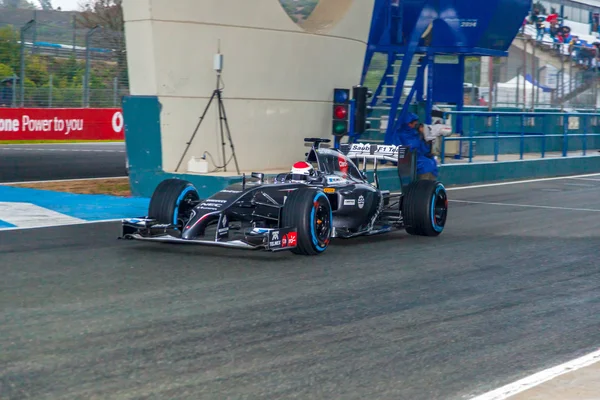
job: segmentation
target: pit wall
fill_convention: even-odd
[[[214,54],[220,51],[224,58],[222,81],[224,106],[240,170],[269,170],[287,167],[291,159],[303,159],[305,149],[294,144],[309,136],[328,136],[330,131],[332,93],[335,87],[351,87],[359,83],[369,31],[374,0],[322,0],[307,20],[298,25],[289,17],[278,0],[169,0],[129,0],[123,3],[131,95],[158,96],[162,107],[160,126],[161,169],[173,173],[217,84],[217,76],[213,66]],[[213,101],[181,165],[180,172],[186,172],[189,159],[208,153],[209,171],[223,163],[217,103]],[[226,134],[226,161],[231,159],[230,144]],[[235,169],[232,161],[228,169]]]
[[[231,176],[215,176],[166,173],[162,166],[161,115],[161,105],[156,96],[133,96],[124,98],[123,109],[125,117],[125,138],[130,167],[130,178],[133,196],[150,197],[160,181],[169,178],[178,178],[188,180],[195,184],[202,197],[207,197],[230,184],[241,181],[241,177]],[[462,185],[559,176],[600,172],[600,156],[593,155],[584,157],[550,158],[534,160],[450,165],[440,165],[440,180],[447,186]],[[396,169],[380,170],[379,177],[383,189],[394,190],[400,189]],[[293,141],[287,141],[285,145],[301,150],[304,154],[306,150],[301,139]],[[263,157],[266,153],[259,152],[256,157]],[[257,168],[257,172],[265,171]],[[290,159],[287,166],[291,163]]]

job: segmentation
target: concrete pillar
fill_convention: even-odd
[[[286,13],[278,0],[130,0],[123,2],[130,77],[131,95],[157,95],[163,107],[161,115],[163,170],[173,172],[216,85],[216,74],[213,68],[213,56],[219,50],[224,55],[223,82],[223,98],[241,171],[265,171],[288,167],[295,161],[303,158],[307,149],[302,142],[303,137],[331,137],[331,101],[334,87],[351,87],[359,82],[368,36],[374,0],[321,0],[308,19],[297,25]],[[217,165],[222,163],[217,103],[213,104],[178,172],[186,172],[188,159],[193,156],[199,157],[208,150]],[[232,155],[227,141],[227,159]],[[228,167],[228,172],[235,170],[233,162]]]

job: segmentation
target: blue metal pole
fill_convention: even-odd
[[[460,54],[459,59],[459,65],[461,73],[461,85],[460,94],[457,100],[456,110],[460,112],[464,110],[464,90],[465,60],[465,56]],[[462,133],[463,129],[463,118],[461,113],[456,116],[456,132]],[[473,87],[474,89],[474,84]]]
[[[400,70],[398,75],[393,99],[391,103],[388,127],[386,131],[386,137],[389,137],[395,131],[399,119],[397,114],[397,110],[402,94],[404,82],[405,81],[420,40],[421,36],[425,31],[429,24],[433,21],[433,17],[421,15],[416,25],[413,29],[406,48],[404,52]]]
[[[443,135],[442,138],[440,152],[441,164],[444,164],[445,160],[445,138]]]
[[[356,108],[355,104],[356,100],[355,99],[351,99],[349,103],[349,125],[348,123],[349,130],[348,128],[349,136],[349,141],[350,143],[354,142],[357,138],[358,135],[356,135],[355,130],[355,108]]]
[[[542,135],[541,154],[541,158],[545,158],[545,154],[546,136],[545,126],[546,128],[546,115],[542,115]]]
[[[587,133],[588,125],[587,127],[588,120],[587,116],[584,116],[583,119],[584,124],[583,135],[582,148],[584,157],[586,155],[587,147]]]
[[[389,86],[392,81],[392,78],[387,77],[392,74],[392,64],[394,63],[389,61],[392,56],[388,54],[387,66],[385,71],[371,100],[370,106],[373,107],[377,102],[383,90],[384,86]],[[386,89],[386,95],[390,96],[389,95],[389,89]]]
[[[498,161],[499,147],[499,114],[496,114],[495,121],[495,133],[494,152],[494,161]]]
[[[565,157],[567,156],[568,148],[568,136],[567,138],[568,132],[568,124],[569,114],[566,114],[563,118],[563,145],[562,156]]]
[[[470,116],[471,117],[470,120],[469,139],[469,163],[473,162],[472,161],[473,153],[473,141],[474,131],[473,133],[474,124],[473,120],[474,116],[472,113]]]
[[[521,117],[521,129],[520,148],[520,160],[523,160],[524,148],[524,137],[525,121],[525,117],[523,114]]]
[[[433,91],[434,69],[434,53],[427,53],[427,66],[428,70],[427,79],[427,96],[426,107],[425,124],[431,124],[432,119],[431,114],[433,106],[433,97],[434,89]]]

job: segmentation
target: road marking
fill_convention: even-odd
[[[83,220],[66,215],[29,203],[7,202],[0,202],[0,220],[4,221],[18,228],[24,228],[38,226],[54,226],[77,223]]]
[[[465,186],[451,187],[446,189],[447,191],[458,190],[462,190],[483,188],[501,186],[521,184],[534,183],[540,182],[560,180],[580,178],[595,177],[600,177],[600,173],[595,173],[591,174],[577,175],[557,177],[547,178],[542,178],[527,180],[504,182],[495,183],[476,185]]]
[[[579,183],[564,183],[565,186],[585,187],[590,187],[595,188],[593,187],[598,187],[598,185],[591,184]]]
[[[94,224],[106,223],[113,222],[121,222],[124,218],[120,218],[118,219],[112,219],[89,221],[81,220],[78,222],[73,222],[61,224],[60,227],[65,227],[81,225]],[[24,230],[28,230],[48,228],[58,227],[60,225],[41,225],[35,226],[31,226],[23,227],[14,227],[4,228],[0,229],[0,233],[5,231]]]
[[[599,212],[600,212],[600,209],[575,208],[550,206],[534,205],[521,204],[509,203],[481,202],[477,201],[457,200],[448,200],[449,202],[462,203],[472,204],[489,205],[499,206],[516,207],[533,208],[558,210],[571,211]]]
[[[581,369],[596,363],[600,361],[600,350],[599,350],[579,358],[572,360],[560,365],[547,369],[502,387],[489,392],[470,399],[471,400],[503,400],[529,389],[551,380],[561,375]]]
[[[78,178],[74,179],[54,180],[32,181],[10,182],[0,182],[0,186],[6,186],[24,184],[52,183],[65,183],[70,182],[87,181],[104,180],[108,180],[127,179],[130,177],[126,176],[122,176],[120,177],[112,177],[90,178]]]
[[[600,178],[579,178],[575,177],[573,178],[569,178],[571,179],[578,180],[589,181],[593,181],[600,182]]]

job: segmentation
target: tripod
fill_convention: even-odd
[[[227,135],[238,175],[240,174],[240,172],[236,155],[224,106],[221,95],[222,89],[219,85],[221,80],[220,73],[217,76],[217,83],[216,88],[213,92],[207,105],[190,139],[186,144],[186,148],[175,170],[176,173],[179,169],[199,129],[201,124],[205,117],[210,107],[213,100],[217,98],[219,114],[220,131],[222,146],[222,152],[224,165],[221,167],[217,167],[217,169],[223,168],[226,173],[227,169],[227,165],[230,161],[226,161],[225,146],[226,146],[224,134],[224,124],[227,131]]]

